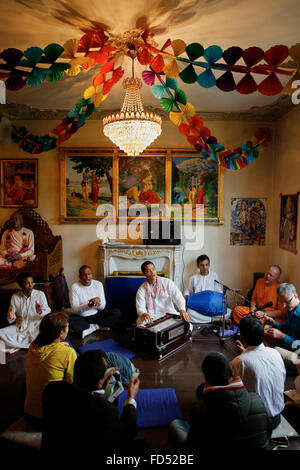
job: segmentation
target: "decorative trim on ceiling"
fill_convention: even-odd
[[[279,119],[294,107],[290,96],[286,95],[281,97],[271,105],[260,107],[252,107],[247,110],[230,112],[214,111],[209,112],[200,110],[196,113],[200,115],[204,121],[262,121],[273,122]],[[0,110],[4,113],[12,120],[61,120],[68,114],[69,110],[49,110],[34,108],[24,104],[19,104],[12,103],[4,105],[0,105]],[[99,110],[94,112],[90,120],[102,120],[106,115],[119,110]],[[144,106],[145,111],[152,112],[158,114],[164,121],[169,120],[168,115],[159,108],[155,108],[150,106]]]

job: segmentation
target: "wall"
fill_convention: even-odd
[[[299,153],[300,145],[300,134],[299,130],[300,114],[300,105],[298,105],[278,121],[276,127],[276,136],[275,155],[273,171],[274,175],[274,182],[273,195],[274,207],[273,218],[274,222],[273,229],[273,236],[272,255],[282,268],[283,272],[282,280],[293,283],[299,291],[300,287],[300,274],[299,255],[287,251],[279,248],[279,232],[280,210],[280,193],[285,194],[293,194],[300,190],[300,157]],[[298,253],[300,248],[299,239],[300,226],[299,207],[298,208],[298,225],[297,229],[298,235]],[[297,203],[300,204],[300,199]]]
[[[224,225],[214,226],[205,226],[204,235],[204,246],[198,250],[185,252],[185,260],[184,283],[186,284],[188,277],[196,271],[195,260],[199,254],[206,253],[211,259],[211,268],[219,273],[221,281],[234,288],[243,288],[243,294],[252,286],[252,275],[254,271],[264,271],[271,258],[273,215],[272,204],[272,183],[273,143],[262,151],[260,157],[245,169],[237,171],[225,170],[224,181]],[[78,267],[83,264],[90,264],[95,271],[97,266],[97,250],[96,225],[84,224],[58,224],[59,208],[59,182],[57,150],[35,156],[31,156],[22,151],[15,145],[1,145],[1,158],[20,158],[37,157],[39,161],[39,205],[36,209],[49,224],[55,235],[62,235],[63,240],[64,262],[65,273],[69,284],[76,280]],[[246,247],[230,246],[230,205],[232,197],[266,197],[268,201],[267,230],[266,246],[252,246]],[[206,124],[224,145],[233,148],[249,139],[259,127],[270,125],[260,122],[220,121],[211,121]],[[102,135],[102,123],[91,120],[65,144],[72,147],[79,146],[111,146],[110,142]],[[174,147],[187,148],[188,144],[170,121],[163,121],[163,132],[152,147]],[[31,132],[43,135],[58,124],[54,121],[34,121],[22,122],[18,121],[16,125],[24,124]],[[14,210],[0,208],[0,225],[6,220]]]

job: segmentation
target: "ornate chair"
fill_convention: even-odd
[[[34,261],[28,262],[24,269],[8,268],[4,268],[0,269],[0,285],[6,285],[16,281],[17,276],[22,270],[30,273],[34,277],[41,277],[45,283],[51,277],[55,277],[62,271],[62,241],[61,236],[54,236],[47,222],[42,219],[41,216],[30,207],[23,206],[13,214],[20,213],[23,218],[23,226],[31,230],[34,234],[35,246],[35,253],[36,257]],[[3,232],[10,227],[10,219],[5,222],[5,223],[0,232],[0,238]]]

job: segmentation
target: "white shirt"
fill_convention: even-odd
[[[16,323],[0,330],[0,338],[4,341],[7,346],[14,348],[28,348],[31,342],[35,340],[39,332],[39,326],[42,318],[52,310],[49,308],[45,294],[41,291],[33,289],[30,296],[26,297],[22,291],[16,293],[12,296],[9,310],[13,312],[15,316],[14,320],[9,320],[9,323],[15,322]],[[36,301],[41,306],[42,313],[38,314],[36,310]]]
[[[220,281],[218,276],[215,272],[211,271],[205,276],[199,273],[194,275],[189,279],[188,286],[183,295],[190,295],[199,292],[209,290],[218,292],[222,292],[222,286],[214,282],[215,280]]]
[[[244,384],[249,392],[255,392],[259,394],[264,404],[269,416],[274,417],[280,413],[284,407],[284,387],[286,375],[286,370],[280,354],[276,349],[267,347],[262,343],[256,347],[249,347],[240,355],[231,361],[231,368],[233,376],[240,376]]]
[[[106,302],[104,293],[103,284],[99,281],[92,279],[90,286],[85,286],[79,281],[73,284],[70,289],[69,293],[72,312],[84,317],[96,314],[98,310],[102,310],[105,308]],[[88,305],[89,300],[96,297],[100,297],[100,305],[98,308],[90,307]]]
[[[154,311],[148,311],[147,302],[146,291],[143,283],[139,288],[136,295],[136,310],[139,317],[142,317],[143,314],[148,313],[155,319],[159,318],[163,316],[167,313],[179,315],[179,312],[174,308],[174,302],[179,310],[185,310],[185,300],[182,294],[176,285],[172,280],[165,278],[160,278],[162,282],[165,287],[166,293],[165,295],[160,295],[154,299]],[[154,286],[149,284],[150,288],[154,290]]]

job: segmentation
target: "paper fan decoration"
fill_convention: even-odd
[[[256,92],[269,96],[282,92],[293,94],[293,82],[300,79],[300,43],[289,48],[283,45],[276,45],[264,52],[260,47],[252,46],[244,50],[237,46],[230,47],[223,51],[219,45],[204,46],[196,42],[187,45],[182,39],[167,39],[161,49],[155,42],[151,33],[147,30],[138,30],[128,31],[121,35],[114,35],[101,29],[84,34],[80,39],[70,39],[62,46],[56,43],[49,44],[44,49],[35,46],[27,48],[23,53],[20,49],[9,48],[0,53],[0,78],[4,80],[6,88],[11,91],[17,91],[25,86],[36,87],[44,81],[55,82],[65,76],[76,77],[80,72],[96,65],[98,69],[92,83],[58,126],[51,131],[52,135],[36,136],[32,134],[24,127],[13,127],[12,138],[24,151],[31,153],[39,153],[51,150],[69,138],[80,129],[94,112],[108,96],[111,90],[124,74],[120,61],[124,55],[134,58],[150,69],[142,71],[142,77],[160,103],[162,109],[168,113],[171,121],[195,148],[203,158],[230,169],[244,168],[258,157],[260,147],[267,146],[271,139],[271,131],[267,129],[259,129],[251,139],[233,150],[228,149],[217,141],[189,101],[186,93],[179,85],[179,79],[187,85],[197,82],[199,86],[209,89],[215,86],[220,90],[226,92],[236,91],[241,94],[250,94]],[[291,78],[284,88],[280,80],[280,74]]]

